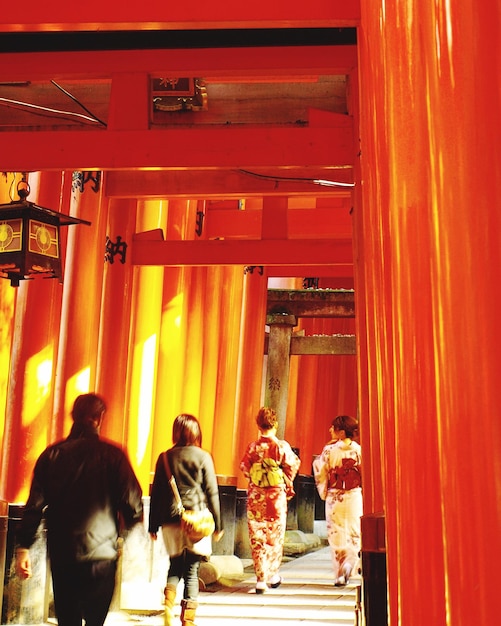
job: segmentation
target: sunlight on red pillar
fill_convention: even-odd
[[[159,453],[172,445],[172,425],[176,416],[184,410],[181,401],[184,378],[185,359],[189,357],[185,349],[185,339],[188,329],[183,316],[185,298],[190,282],[191,268],[183,267],[165,267],[163,275],[161,325],[160,329],[157,379],[155,403],[155,412],[152,435],[151,472],[153,471]],[[194,218],[190,218],[191,201],[183,199],[169,199],[166,232],[166,239],[181,240],[187,237],[194,224]]]
[[[118,242],[118,236],[126,245],[125,258],[119,254],[105,263],[104,271],[96,375],[96,391],[105,397],[108,409],[101,431],[103,435],[127,447],[130,455],[126,432],[128,409],[127,378],[129,369],[128,364],[129,335],[132,316],[131,306],[132,294],[131,286],[134,269],[130,262],[130,252],[136,221],[136,201],[131,199],[114,199],[109,201],[106,234],[114,244]]]
[[[499,468],[501,453],[499,398],[501,335],[499,323],[501,248],[501,217],[498,209],[501,180],[498,163],[500,93],[492,84],[501,62],[491,46],[497,39],[496,2],[481,4],[436,2],[433,7],[417,2],[375,4],[369,0],[362,0],[360,84],[364,86],[361,103],[364,253],[366,294],[369,393],[373,399],[369,427],[379,431],[383,463],[383,486],[386,516],[390,622],[407,626],[488,624],[498,620],[498,609],[489,592],[501,579],[492,556],[501,553],[501,539],[496,530],[501,526]],[[479,453],[479,426],[489,454]],[[422,602],[424,580],[426,584],[426,602]]]
[[[11,352],[11,348],[16,290],[12,288],[9,281],[5,279],[0,279],[0,450],[2,450],[3,444],[3,436],[5,425],[5,420]],[[17,185],[17,181],[21,178],[20,174],[10,173],[4,176],[0,176],[0,203],[4,204],[11,201],[11,190],[13,186]],[[2,456],[6,456],[5,450]]]
[[[13,327],[12,323],[14,315],[15,297],[15,290],[10,286],[10,282],[6,280],[0,280],[0,450],[3,442],[3,437],[6,405],[8,388],[8,379],[10,367],[11,355],[11,348]]]
[[[136,267],[134,277],[132,307],[135,312],[132,322],[131,341],[129,356],[130,373],[129,394],[129,421],[127,429],[127,443],[133,457],[133,463],[144,492],[147,493],[151,477],[151,455],[154,409],[154,392],[157,381],[157,366],[162,306],[163,267]],[[157,228],[165,229],[168,209],[168,201],[146,201],[138,203],[136,232],[141,232]]]
[[[218,474],[237,476],[238,472],[239,452],[236,448],[237,444],[236,435],[236,406],[238,390],[237,383],[238,355],[241,321],[243,284],[244,278],[242,267],[226,267],[220,268],[223,273],[222,283],[220,328],[218,333],[220,341],[216,400],[214,414],[214,426],[212,438],[212,450]]]
[[[240,337],[240,355],[238,368],[237,387],[238,392],[236,409],[235,430],[235,445],[237,452],[235,463],[235,470],[240,488],[247,488],[247,482],[238,468],[240,459],[243,454],[248,443],[256,438],[257,430],[255,418],[262,402],[263,365],[264,361],[263,352],[263,343],[256,340],[257,336],[264,339],[264,332],[266,320],[267,280],[266,276],[254,272],[245,275],[242,308],[242,325]]]

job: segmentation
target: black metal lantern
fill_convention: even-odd
[[[74,224],[83,224],[90,225],[91,222],[63,214],[37,205],[26,200],[29,191],[25,188],[17,191],[21,199],[7,204],[0,204],[0,277],[6,278],[11,281],[11,286],[19,286],[21,280],[30,279],[39,276],[46,278],[62,278],[61,261],[60,238],[59,227]]]

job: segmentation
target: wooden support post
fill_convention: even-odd
[[[278,438],[284,438],[288,395],[290,345],[293,327],[298,323],[294,315],[278,314],[276,315],[268,315],[266,323],[270,326],[270,332],[268,348],[268,355],[265,398],[265,405],[271,407],[276,410],[279,422],[277,434]]]

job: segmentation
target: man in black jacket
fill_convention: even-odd
[[[72,408],[73,426],[67,439],[49,446],[40,456],[36,462],[29,496],[17,536],[16,565],[18,574],[23,578],[31,577],[30,547],[34,542],[43,515],[46,523],[48,551],[51,565],[55,610],[59,626],[79,626],[83,618],[88,626],[102,626],[106,618],[114,591],[117,560],[117,541],[121,530],[128,529],[143,519],[142,491],[125,452],[116,445],[99,437],[99,431],[106,408],[104,400],[98,395],[90,393],[78,396]]]

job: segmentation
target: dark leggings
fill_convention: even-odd
[[[202,557],[185,549],[181,554],[170,558],[170,564],[167,579],[167,585],[177,586],[182,578],[185,584],[183,598],[187,600],[197,600],[199,592],[199,585],[198,574]]]

